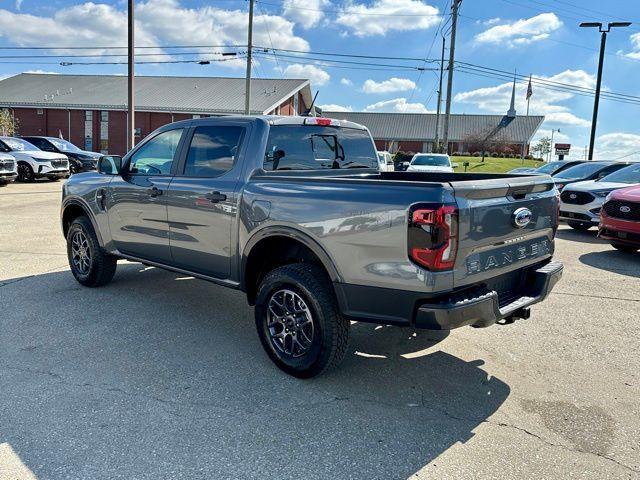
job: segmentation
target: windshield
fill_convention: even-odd
[[[448,157],[443,155],[415,155],[411,162],[411,165],[424,166],[450,166],[450,162]]]
[[[358,129],[327,126],[279,125],[271,126],[265,155],[264,170],[307,170],[353,168],[378,168],[378,159],[374,144],[367,131]]]
[[[558,161],[559,162],[551,162],[544,165],[536,169],[535,171],[541,173],[547,174],[551,174],[561,167],[566,162],[562,162]]]
[[[13,151],[38,151],[39,149],[30,143],[24,140],[16,138],[5,138],[1,140]]]
[[[629,184],[635,184],[640,183],[640,164],[636,165],[632,165],[623,168],[619,170],[604,177],[597,181],[604,182],[622,183]]]
[[[61,139],[55,139],[52,138],[48,139],[57,149],[61,151],[76,152],[81,152],[81,151],[78,147],[71,143],[65,140]]]
[[[589,163],[587,162],[567,169],[554,176],[556,178],[572,179],[573,178],[585,178],[590,176],[607,166],[606,164],[596,163]]]

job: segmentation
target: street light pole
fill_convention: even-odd
[[[248,37],[247,48],[246,80],[245,89],[245,115],[249,115],[250,113],[251,78],[252,58],[252,42],[253,24],[253,20],[254,0],[250,0],[249,5]]]
[[[607,34],[613,27],[626,27],[632,24],[629,22],[616,22],[608,23],[606,29],[603,28],[603,24],[599,22],[582,22],[579,27],[597,28],[601,34],[601,40],[598,65],[596,87],[591,128],[588,156],[589,161],[593,160],[594,147],[597,122],[602,76]]]
[[[134,7],[134,0],[129,0],[128,3],[128,104],[127,127],[128,134],[127,137],[127,149],[131,150],[135,143],[135,135],[134,90]]]
[[[553,142],[554,134],[557,130],[558,134],[560,131],[559,127],[558,129],[552,129],[551,131],[551,135],[550,148],[549,152],[547,156],[547,162],[548,164],[551,160],[550,156],[551,157],[553,149]]]

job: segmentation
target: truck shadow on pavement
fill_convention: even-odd
[[[0,432],[0,444],[7,443],[37,478],[368,478],[408,478],[458,443],[465,444],[509,396],[509,385],[481,370],[482,360],[466,361],[442,350],[439,345],[448,334],[353,323],[351,349],[340,369],[307,382],[288,377],[271,364],[258,342],[252,312],[241,293],[139,264],[121,263],[113,283],[101,289],[85,289],[76,284],[69,271],[44,274],[6,282],[0,291]],[[18,303],[22,289],[39,293]]]
[[[589,230],[585,231],[581,231],[575,230],[570,227],[566,226],[563,228],[562,226],[557,230],[556,237],[560,239],[582,243],[597,244],[605,244],[606,242],[602,240],[597,237],[598,232],[597,228],[593,228]]]
[[[611,250],[592,252],[584,254],[579,257],[579,261],[586,265],[611,272],[636,278],[640,278],[640,254],[636,253],[628,253],[619,251],[611,247]]]

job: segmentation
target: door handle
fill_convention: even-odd
[[[154,187],[151,188],[147,190],[147,194],[148,193],[150,197],[156,197],[162,195],[163,191],[154,186]]]
[[[211,202],[212,203],[216,203],[224,201],[228,198],[227,197],[226,195],[216,191],[217,192],[211,192],[205,195],[205,198]]]

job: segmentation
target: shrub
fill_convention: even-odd
[[[467,156],[465,157],[471,156],[471,153],[467,151],[463,152],[462,151],[462,156]]]
[[[494,158],[497,158],[499,154],[496,152],[491,152],[490,156]]]
[[[526,154],[525,159],[530,160],[531,160],[533,159],[532,155],[527,155]]]
[[[479,157],[481,156],[481,152],[477,151],[472,153],[473,157]]]
[[[455,150],[452,154],[452,156],[459,156],[461,155],[460,152],[456,151]]]

